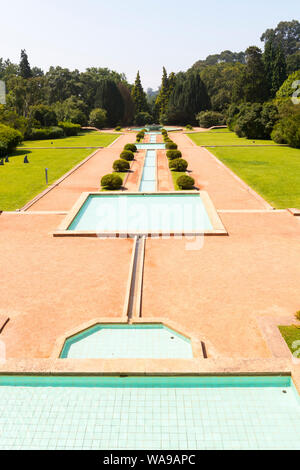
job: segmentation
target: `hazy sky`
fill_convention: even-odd
[[[52,65],[58,65],[82,71],[89,66],[106,67],[125,73],[130,83],[134,80],[137,70],[140,70],[144,87],[156,88],[160,82],[163,64],[167,67],[168,72],[186,70],[197,60],[226,49],[237,51],[243,50],[250,45],[262,45],[259,38],[266,29],[276,26],[278,22],[284,20],[299,19],[299,0],[179,0],[12,0],[5,2],[1,0],[0,5],[0,56],[19,63],[20,49],[25,48],[29,56],[30,63],[46,70]]]

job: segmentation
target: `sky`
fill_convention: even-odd
[[[0,58],[9,58],[14,62],[19,62],[21,49],[26,49],[31,66],[37,66],[46,71],[51,64],[83,71],[88,67],[106,67],[125,74],[129,82],[133,82],[139,69],[145,90],[149,87],[156,89],[160,84],[163,65],[168,72],[186,70],[200,59],[205,59],[207,55],[218,53],[224,50],[241,51],[252,45],[263,46],[259,38],[266,29],[275,27],[280,21],[299,20],[300,15],[299,0],[187,0],[86,0],[12,0],[5,2],[0,0]]]

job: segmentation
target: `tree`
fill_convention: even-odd
[[[278,91],[276,95],[276,98],[280,100],[285,99],[290,99],[297,90],[298,89],[299,91],[300,85],[300,70],[299,70],[288,76],[288,77],[282,85]],[[297,96],[299,97],[299,92]],[[297,84],[298,81],[298,86]]]
[[[248,103],[240,106],[239,114],[238,114],[234,130],[239,137],[245,137],[249,139],[269,139],[273,128],[278,119],[278,112],[277,107],[267,102],[263,105],[259,103]]]
[[[199,112],[210,108],[210,102],[205,85],[201,79],[199,73],[194,72],[190,72],[185,75],[177,77],[176,84],[170,98],[167,111],[168,121],[172,124],[196,124],[196,116]]]
[[[136,113],[143,112],[149,112],[149,108],[146,96],[141,83],[140,74],[138,70],[137,74],[134,86],[133,86],[131,94],[135,105],[135,109]]]
[[[21,50],[21,58],[19,66],[20,74],[21,77],[25,79],[31,78],[32,77],[32,73],[28,59],[28,55],[27,54],[25,49]]]
[[[283,48],[284,55],[287,56],[294,54],[298,52],[300,47],[300,23],[296,19],[291,21],[284,21],[279,23],[275,29],[268,29],[262,34],[261,39],[266,44],[270,39],[274,39],[276,46],[281,45]]]
[[[106,110],[107,114],[107,126],[114,127],[121,122],[124,115],[124,102],[121,94],[115,81],[108,79],[103,79],[99,81],[96,95],[94,103],[96,108],[101,108]]]
[[[170,95],[169,84],[168,76],[165,67],[163,67],[163,71],[161,87],[160,88],[159,93],[156,100],[156,105],[159,112],[159,116],[166,114],[169,98]]]
[[[89,125],[93,127],[95,127],[99,129],[105,127],[107,120],[107,114],[106,110],[99,108],[95,108],[97,109],[92,110],[89,117]]]
[[[30,110],[30,118],[36,121],[38,121],[41,127],[45,127],[56,126],[57,124],[57,117],[55,111],[50,107],[46,105],[40,104],[42,105],[36,105],[31,107]]]
[[[239,85],[242,90],[243,100],[247,102],[264,102],[268,97],[268,84],[267,79],[265,73],[265,67],[261,50],[257,46],[252,46],[247,49],[245,53],[246,57],[246,66],[243,72],[239,78],[240,82]]]
[[[264,59],[266,78],[270,96],[274,97],[276,93],[286,78],[286,62],[285,57],[281,43],[275,40],[275,33],[271,33],[269,39],[265,44]]]

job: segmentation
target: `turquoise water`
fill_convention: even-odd
[[[142,177],[139,189],[140,192],[155,192],[156,190],[156,151],[154,150],[148,150],[146,154],[143,171]]]
[[[138,150],[151,150],[149,149],[156,150],[164,150],[165,148],[165,144],[163,143],[137,143],[135,144]]]
[[[127,377],[43,377],[1,376],[0,381],[0,449],[107,449],[111,450],[156,449],[174,450],[201,449],[290,449],[300,450],[300,409],[299,400],[289,378],[285,377]]]
[[[168,328],[163,325],[123,325],[113,324],[103,325],[99,324],[67,340],[61,354],[61,358],[73,358],[77,359],[84,358],[151,358],[155,359],[168,358],[183,358],[188,359],[193,357],[191,343],[189,339]]]
[[[100,233],[110,232],[137,233],[151,233],[155,232],[166,233],[183,233],[200,232],[204,230],[211,230],[212,226],[204,205],[199,194],[136,194],[108,195],[102,194],[89,196],[67,230],[93,231]]]

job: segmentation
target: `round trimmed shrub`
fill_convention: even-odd
[[[194,187],[195,181],[193,178],[187,175],[182,175],[178,177],[176,181],[177,185],[180,189],[191,189]]]
[[[120,155],[120,158],[127,161],[132,161],[134,159],[134,155],[132,151],[128,150],[123,150]]]
[[[122,185],[122,179],[120,176],[112,174],[108,174],[104,176],[103,176],[101,180],[101,186],[110,189],[114,190],[115,189],[120,189]]]
[[[181,151],[177,150],[168,150],[167,153],[167,157],[171,160],[177,159],[182,157],[182,155]]]
[[[0,139],[3,148],[6,148],[9,153],[15,150],[16,147],[22,142],[23,138],[21,132],[3,124],[0,124]]]
[[[139,139],[143,139],[145,134],[143,131],[139,131],[141,132],[138,132],[136,138]]]
[[[122,130],[121,126],[117,126],[115,129],[116,132],[120,132]]]
[[[185,160],[181,158],[177,158],[179,159],[171,160],[169,163],[169,168],[172,170],[180,172],[184,172],[186,171],[188,166],[188,162]]]
[[[187,126],[186,124],[186,129],[189,130],[193,130],[193,129],[192,125],[188,124]]]
[[[172,141],[168,142],[166,144],[166,149],[177,150],[178,148],[177,144]]]
[[[134,153],[135,152],[137,152],[137,148],[135,144],[129,143],[124,146],[124,150],[128,150]]]
[[[113,169],[117,172],[125,172],[129,170],[130,166],[129,162],[123,159],[118,159],[120,160],[115,160],[113,164]]]

